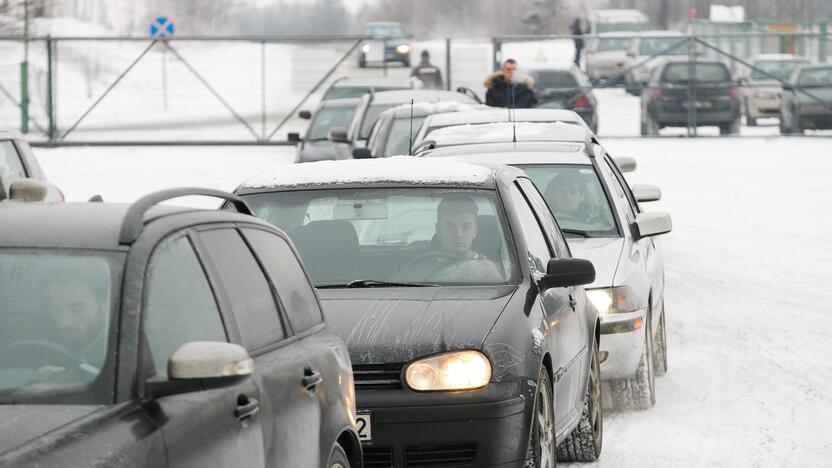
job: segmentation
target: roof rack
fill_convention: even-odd
[[[192,188],[188,187],[162,190],[144,196],[131,205],[124,217],[119,236],[119,244],[126,245],[132,244],[138,237],[144,225],[144,214],[154,206],[165,201],[186,196],[200,196],[220,198],[233,204],[239,213],[250,215],[254,215],[253,211],[241,197],[233,194],[218,190],[202,188]]]

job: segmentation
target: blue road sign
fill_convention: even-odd
[[[174,36],[174,24],[165,17],[158,17],[150,23],[149,30],[150,36],[157,39],[162,38],[166,38]]]

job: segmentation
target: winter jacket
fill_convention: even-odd
[[[411,76],[418,78],[424,83],[427,89],[443,89],[443,83],[441,70],[433,65],[428,61],[422,60],[419,65],[412,70]]]
[[[530,76],[521,78],[515,74],[516,78],[514,85],[508,85],[501,70],[488,76],[483,85],[487,88],[485,105],[496,107],[529,108],[533,107],[537,104],[537,100],[532,90],[533,82]]]

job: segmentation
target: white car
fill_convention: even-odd
[[[589,11],[587,17],[589,25],[589,33],[595,35],[607,32],[622,31],[629,32],[642,31],[650,29],[650,25],[648,17],[641,11],[633,9],[602,9]]]
[[[0,130],[0,202],[9,201],[38,202],[64,202],[64,196],[56,186],[48,182],[29,145],[21,133],[14,130]]]
[[[643,87],[649,80],[652,73],[661,63],[664,57],[681,56],[688,56],[688,46],[683,34],[676,31],[647,31],[632,40],[625,61],[625,66],[628,70],[625,74],[625,85],[628,93],[639,96]]]
[[[616,82],[624,78],[618,76],[624,69],[627,58],[627,52],[633,39],[632,33],[627,34],[617,33],[602,33],[596,38],[590,40],[586,54],[585,65],[587,74],[592,82],[608,81]]]
[[[781,83],[774,78],[786,81],[799,66],[809,64],[809,60],[790,54],[759,54],[752,61],[753,68],[749,70],[740,78],[743,109],[746,119],[746,125],[756,127],[758,118],[780,117],[780,105],[782,93]]]

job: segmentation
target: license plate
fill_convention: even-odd
[[[709,109],[713,107],[713,103],[710,101],[695,101],[694,105],[696,109]],[[683,102],[683,107],[688,108],[689,108],[688,100]]]
[[[370,413],[358,413],[356,416],[356,422],[359,439],[361,441],[372,441],[372,417]]]

